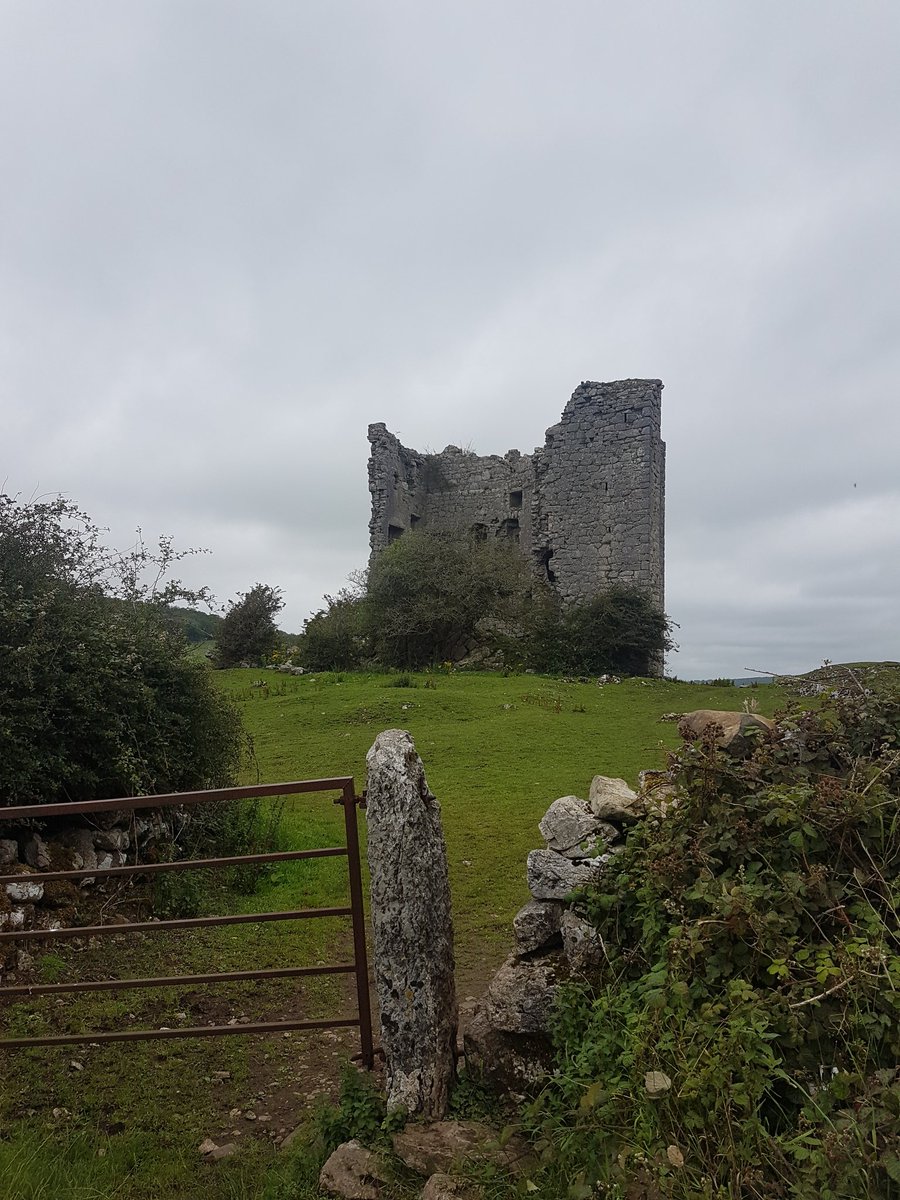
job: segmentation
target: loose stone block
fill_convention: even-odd
[[[570,850],[580,848],[581,844],[593,841],[601,830],[601,823],[591,811],[586,803],[574,796],[566,796],[553,802],[539,824],[539,829],[547,844],[547,848],[565,854]]]
[[[564,900],[572,891],[595,884],[601,876],[607,856],[603,855],[593,859],[575,861],[551,850],[534,850],[528,854],[526,870],[528,886],[532,896],[538,900]]]
[[[518,953],[528,954],[561,942],[560,929],[564,906],[560,901],[546,901],[532,900],[516,913],[514,920],[514,928]]]
[[[550,1020],[558,986],[568,973],[567,966],[561,955],[552,953],[535,959],[518,960],[514,955],[507,959],[495,975],[476,1008],[466,1030],[464,1042],[467,1066],[496,1090],[522,1092],[538,1082],[551,1065],[553,1054],[550,1032]]]
[[[599,965],[603,960],[603,946],[600,932],[589,922],[572,911],[568,909],[563,915],[561,922],[561,932],[566,959],[574,972],[583,972]]]
[[[355,1139],[339,1146],[328,1158],[321,1170],[319,1178],[319,1187],[324,1191],[343,1200],[378,1200],[382,1184],[388,1182],[376,1156]]]
[[[592,781],[589,796],[589,805],[592,812],[598,817],[613,823],[624,824],[634,824],[648,813],[646,800],[638,796],[623,779],[597,775]]]

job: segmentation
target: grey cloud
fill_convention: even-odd
[[[383,419],[414,447],[472,443],[483,452],[534,448],[580,379],[652,375],[665,379],[664,422],[669,451],[668,606],[682,627],[678,674],[741,672],[746,654],[811,666],[820,655],[896,657],[898,374],[900,253],[897,42],[900,10],[878,3],[813,3],[599,5],[588,0],[551,8],[499,0],[452,5],[212,0],[85,0],[76,7],[32,0],[0,14],[0,390],[6,487],[68,491],[124,541],[137,524],[216,551],[190,567],[226,597],[260,579],[284,586],[292,628],[367,557],[366,423]]]

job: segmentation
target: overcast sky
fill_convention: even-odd
[[[226,600],[260,580],[284,589],[283,626],[292,630],[368,556],[367,423],[381,420],[418,450],[468,443],[481,454],[534,449],[582,379],[661,377],[668,457],[667,608],[681,628],[669,669],[682,677],[810,668],[828,659],[899,658],[900,559],[900,5],[896,0],[627,0],[242,0],[0,0],[0,479],[9,493],[70,495],[125,545],[136,527],[213,551],[183,573]]]

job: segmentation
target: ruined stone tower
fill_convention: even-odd
[[[469,530],[479,537],[503,537],[515,541],[539,574],[550,582],[565,602],[584,601],[612,585],[636,586],[646,591],[661,609],[664,602],[664,492],[665,448],[660,435],[662,382],[632,379],[607,383],[583,382],[573,393],[558,424],[547,430],[545,444],[530,456],[511,449],[503,456],[479,456],[452,446],[437,454],[421,454],[405,447],[381,423],[370,425],[369,487],[372,497],[370,543],[373,556],[410,529]]]

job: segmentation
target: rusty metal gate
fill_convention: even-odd
[[[154,863],[137,863],[115,867],[0,875],[0,886],[26,882],[43,883],[99,877],[105,881],[168,872],[281,862],[335,856],[348,857],[349,904],[344,906],[106,924],[90,926],[0,931],[0,944],[12,941],[41,941],[182,930],[189,928],[350,916],[352,920],[353,962],[310,966],[295,966],[189,975],[0,987],[0,1000],[69,993],[174,987],[345,973],[356,975],[357,1017],[333,1019],[292,1019],[231,1025],[215,1025],[152,1030],[116,1030],[63,1035],[0,1039],[0,1049],[91,1043],[248,1034],[263,1034],[334,1027],[359,1026],[360,1058],[366,1069],[373,1066],[373,1042],[357,817],[357,798],[352,777],[331,778],[183,793],[70,803],[56,803],[0,809],[0,822],[70,816],[79,817],[102,812],[181,807],[254,798],[340,791],[334,803],[343,805],[345,824],[345,846]]]

